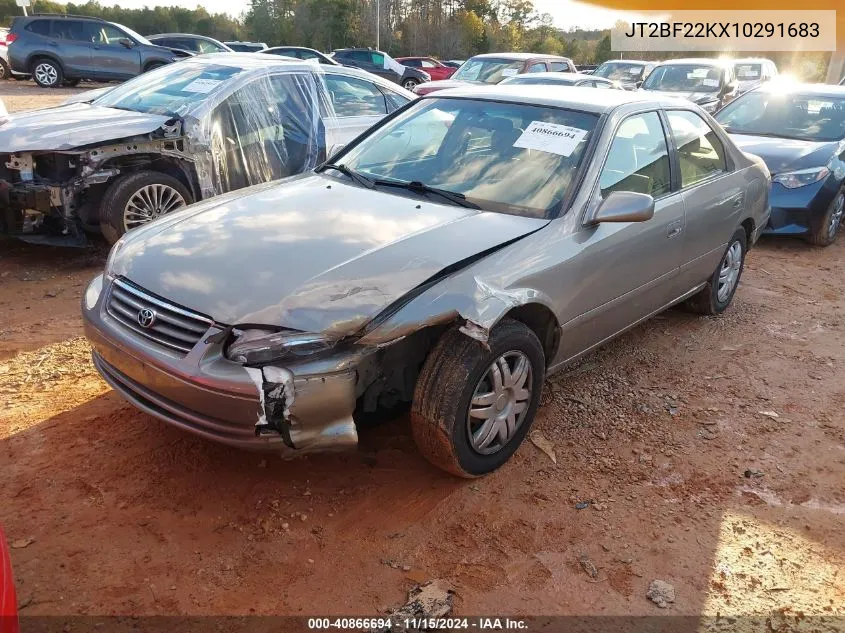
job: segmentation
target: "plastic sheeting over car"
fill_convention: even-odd
[[[325,90],[318,89],[317,81],[322,81],[322,75],[292,72],[264,76],[240,88],[203,118],[196,131],[210,150],[212,163],[210,173],[213,189],[218,194],[293,175],[312,169],[325,158],[326,142],[326,126],[324,120],[331,111],[326,102]]]

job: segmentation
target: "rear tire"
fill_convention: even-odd
[[[113,244],[128,231],[173,211],[179,210],[192,202],[191,195],[185,186],[177,179],[164,173],[153,171],[141,171],[120,176],[110,184],[102,198],[100,208],[100,226],[103,234],[109,243]],[[151,205],[147,219],[143,218],[143,207]]]
[[[0,81],[9,79],[11,76],[11,70],[9,66],[6,61],[0,58]]]
[[[481,476],[501,467],[520,446],[532,423],[539,405],[545,370],[545,358],[542,346],[534,333],[522,323],[506,317],[492,330],[486,345],[462,333],[455,327],[445,333],[428,356],[417,382],[411,414],[411,422],[413,437],[423,456],[436,466],[459,477],[470,478]],[[498,426],[485,426],[494,419],[502,423]],[[493,381],[496,371],[499,377],[498,388]],[[490,418],[485,419],[484,408],[490,410]],[[505,372],[501,363],[503,358],[509,369]]]
[[[45,58],[41,58],[33,61],[31,65],[31,73],[34,80],[39,86],[46,88],[54,88],[60,86],[65,78],[61,67],[59,63],[51,59]]]
[[[402,82],[402,87],[409,91],[413,91],[416,86],[421,83],[417,80],[408,78]]]
[[[835,241],[840,231],[843,218],[845,214],[845,185],[843,185],[830,204],[824,215],[820,219],[817,226],[811,230],[811,232],[807,237],[807,241],[811,244],[818,246],[829,246]]]
[[[731,238],[719,264],[703,289],[686,301],[686,305],[691,311],[704,315],[715,315],[724,312],[730,304],[737,289],[744,266],[744,261],[747,250],[747,236],[744,228],[739,227]]]

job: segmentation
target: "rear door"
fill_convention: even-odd
[[[733,171],[727,161],[724,145],[716,133],[705,120],[696,113],[688,110],[667,110],[666,114],[677,151],[681,192],[684,197],[687,215],[687,225],[683,242],[684,261],[681,268],[681,278],[690,287],[702,281],[715,271],[727,244],[739,224],[744,202],[744,182],[742,176]]]
[[[87,37],[85,22],[80,20],[64,19],[51,19],[49,44],[51,48],[55,48],[57,55],[61,62],[66,75],[77,76],[90,76],[91,66],[91,58],[90,41]]]
[[[654,217],[644,222],[614,223],[582,226],[573,239],[579,251],[562,271],[561,291],[568,299],[559,317],[562,324],[560,360],[567,359],[597,345],[664,306],[676,296],[678,270],[682,260],[684,216],[684,202],[681,193],[672,190],[670,148],[659,112],[650,111],[627,116],[617,127],[601,172],[593,204],[597,205],[614,191],[630,191],[652,195],[655,201]]]
[[[91,61],[91,77],[97,79],[128,79],[141,73],[141,57],[137,46],[126,33],[108,23],[98,23],[93,21],[86,23],[90,33]],[[128,48],[119,42],[128,40],[134,44]]]

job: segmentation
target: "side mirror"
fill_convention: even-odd
[[[602,201],[592,220],[592,224],[596,224],[608,222],[642,222],[651,219],[654,214],[654,199],[648,194],[624,191],[613,192]]]
[[[128,49],[132,48],[134,46],[134,42],[128,38],[122,38],[118,40],[118,43]]]

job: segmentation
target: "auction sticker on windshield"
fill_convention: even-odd
[[[222,83],[222,80],[204,79],[200,78],[193,81],[182,88],[182,92],[200,93],[205,94],[209,93]]]
[[[572,154],[580,142],[584,139],[589,131],[583,129],[552,123],[537,121],[532,121],[518,139],[514,142],[513,147],[538,150],[567,157]]]

